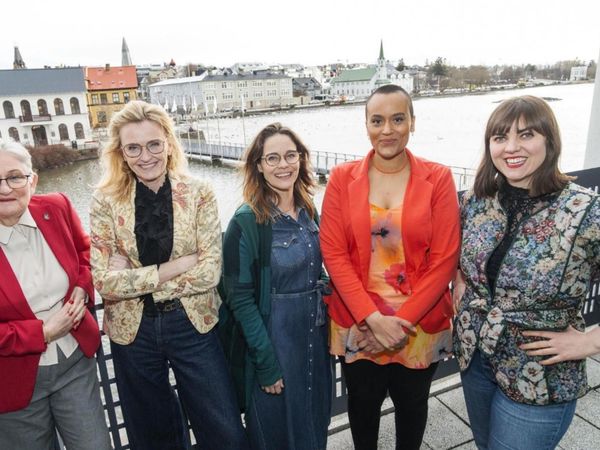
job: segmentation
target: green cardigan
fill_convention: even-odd
[[[269,321],[271,301],[271,279],[270,260],[272,240],[272,228],[270,223],[262,225],[256,223],[256,218],[250,207],[245,203],[236,211],[225,232],[223,247],[223,274],[219,289],[223,302],[219,312],[219,321],[218,330],[233,378],[240,408],[243,412],[249,403],[253,387],[256,381],[262,386],[272,385],[283,376],[266,328]]]

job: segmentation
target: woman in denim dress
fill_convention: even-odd
[[[244,168],[244,204],[236,212],[229,225],[224,238],[224,302],[220,312],[220,331],[232,370],[252,447],[256,449],[325,449],[330,415],[331,373],[324,305],[322,299],[323,284],[320,280],[322,267],[315,210],[311,197],[314,182],[309,167],[310,162],[308,150],[292,131],[277,123],[268,126],[259,133],[247,151]]]

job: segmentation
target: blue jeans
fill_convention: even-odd
[[[509,399],[496,384],[493,372],[487,360],[476,351],[468,369],[461,374],[463,389],[471,427],[478,449],[498,450],[502,449],[521,450],[537,450],[554,449],[558,444],[570,425],[575,412],[576,400],[564,403],[539,406],[519,403]]]
[[[241,420],[230,375],[227,368],[223,352],[215,330],[202,334],[195,329],[182,308],[170,312],[160,313],[155,317],[143,316],[136,338],[130,345],[111,344],[116,380],[128,437],[132,450],[146,450],[185,449],[189,446],[186,429],[178,403],[169,383],[168,370],[170,364],[176,379],[179,398],[188,417],[199,447],[203,449],[248,449],[248,444]]]

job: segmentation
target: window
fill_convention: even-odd
[[[38,109],[38,113],[40,116],[44,116],[48,115],[48,110],[46,101],[43,99],[39,99],[37,102]]]
[[[108,121],[107,120],[106,112],[102,111],[98,111],[97,114],[97,122],[100,124],[104,124]]]
[[[276,97],[277,93],[277,91],[275,90],[267,90],[266,95],[269,97]]]
[[[228,86],[227,87],[227,82],[222,82],[222,88],[226,89]]]
[[[247,87],[247,81],[239,81],[238,83],[238,87]]]
[[[62,99],[58,98],[54,98],[54,103],[55,115],[63,115],[65,114],[64,109],[64,107]]]
[[[77,122],[74,126],[76,139],[84,139],[85,137],[84,133],[83,126],[81,123]]]
[[[124,103],[128,103],[130,100],[130,93],[128,92],[123,92],[123,95]]]
[[[262,86],[262,81],[253,81],[252,84],[254,86]]]
[[[119,93],[112,93],[112,102],[115,103],[120,103],[120,98]]]
[[[68,130],[66,125],[61,123],[58,128],[59,132],[59,136],[61,141],[69,140],[69,135]]]
[[[274,80],[268,80],[266,83],[267,86],[276,86],[277,82]]]
[[[14,109],[12,103],[9,101],[4,101],[3,104],[4,114],[6,119],[13,118],[15,118]]]
[[[224,95],[222,96],[224,100],[228,100],[233,99],[233,94],[230,92],[226,92],[222,94]]]
[[[108,104],[107,95],[108,94],[103,93],[101,94],[100,95],[100,102],[103,106],[104,105]]]
[[[10,127],[8,131],[9,135],[9,137],[15,141],[15,142],[19,142],[20,140],[18,130],[14,127]]]
[[[99,103],[99,101],[98,94],[92,94],[91,99],[92,106],[93,105],[98,105]]]
[[[20,103],[22,116],[25,120],[30,121],[32,120],[31,108],[29,102],[26,100],[22,100]]]
[[[262,98],[263,94],[261,91],[257,91],[256,93],[255,91],[255,98]]]
[[[72,97],[70,100],[71,113],[74,114],[80,114],[80,108],[78,99],[76,97]]]

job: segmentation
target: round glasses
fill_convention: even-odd
[[[135,158],[139,157],[142,153],[144,147],[152,154],[161,154],[164,150],[165,141],[157,139],[156,140],[152,140],[143,145],[135,143],[124,145],[121,149],[125,154],[127,156],[131,158]]]
[[[2,181],[6,181],[9,188],[14,189],[19,189],[24,187],[27,185],[28,181],[32,174],[26,175],[15,175],[9,176],[5,178],[0,178],[0,186]]]
[[[274,167],[280,164],[282,157],[279,153],[270,153],[260,159],[264,160],[267,165]],[[294,164],[298,162],[300,158],[300,153],[296,151],[291,151],[286,153],[283,157],[288,164]]]

